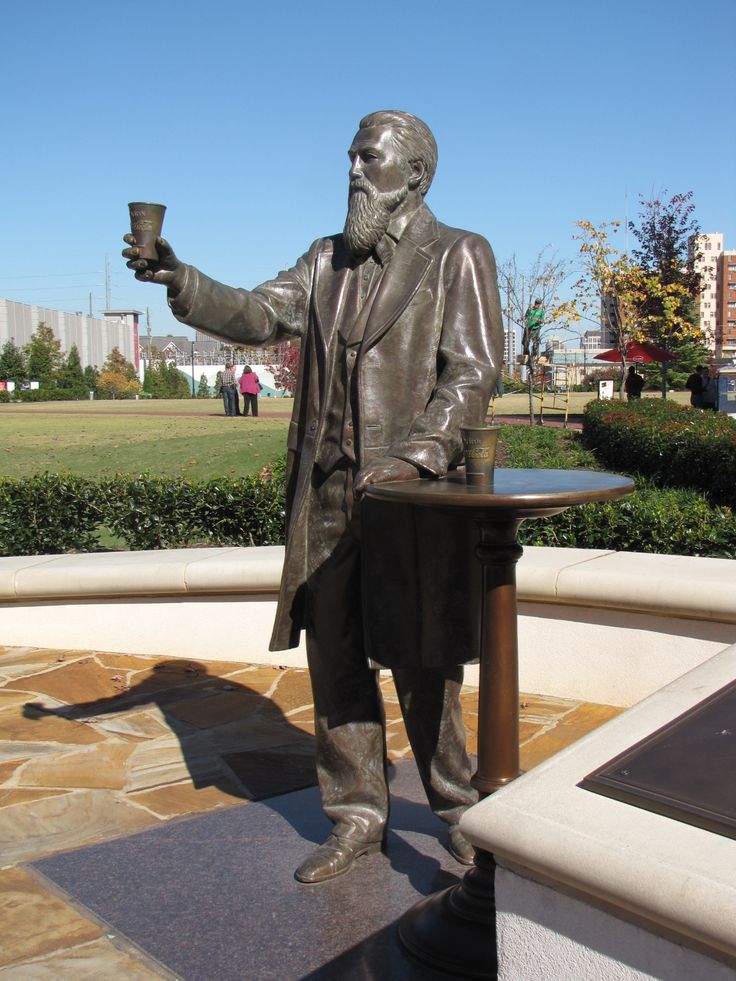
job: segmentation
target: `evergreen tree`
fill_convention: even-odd
[[[143,385],[144,392],[151,397],[156,398],[162,397],[161,394],[160,375],[158,369],[159,361],[153,358],[146,361],[144,374]]]
[[[7,381],[14,381],[17,387],[27,382],[28,376],[26,361],[22,350],[15,345],[13,339],[9,339],[4,345],[0,354],[0,380]]]
[[[210,390],[207,381],[207,377],[203,373],[200,377],[199,383],[196,394],[197,399],[205,399],[210,397]]]
[[[70,399],[79,399],[87,397],[88,391],[77,346],[72,345],[64,365],[57,373],[57,384],[59,388],[65,391]]]
[[[89,391],[96,393],[98,384],[99,372],[94,366],[86,366],[83,372],[83,377],[86,395],[85,396],[86,398]]]
[[[191,381],[186,378],[179,370],[175,362],[173,361],[165,366],[166,372],[166,397],[175,399],[190,398],[192,393],[191,388]]]
[[[63,366],[64,359],[61,350],[61,343],[55,336],[52,330],[43,320],[38,325],[29,342],[25,347],[25,353],[27,361],[27,372],[30,379],[39,382],[41,388],[56,387],[57,373]]]

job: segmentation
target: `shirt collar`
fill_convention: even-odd
[[[385,266],[392,256],[398,242],[412,219],[421,206],[421,202],[415,209],[392,217],[386,231],[374,249],[375,256],[381,265]]]

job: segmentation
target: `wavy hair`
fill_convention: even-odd
[[[359,129],[377,126],[386,126],[391,129],[394,142],[397,148],[405,157],[408,163],[419,159],[424,165],[424,173],[418,186],[423,197],[427,192],[433,179],[437,164],[438,155],[437,144],[428,126],[417,117],[399,110],[384,110],[371,113],[360,120]]]

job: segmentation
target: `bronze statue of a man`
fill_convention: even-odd
[[[292,268],[250,291],[224,286],[178,260],[166,242],[158,240],[159,261],[140,259],[131,236],[124,254],[137,279],[165,284],[172,313],[182,322],[239,345],[274,345],[289,339],[301,341],[300,369],[288,439],[286,555],[271,650],[295,647],[304,628],[314,699],[318,775],[324,811],[334,824],[332,835],[295,872],[299,882],[316,883],[348,871],[358,857],[382,849],[388,817],[384,717],[377,673],[366,655],[361,570],[361,493],[368,483],[443,476],[461,458],[460,426],[482,422],[502,359],[503,338],[494,257],[484,237],[440,224],[423,202],[436,168],[437,148],[429,128],[412,114],[384,110],[364,117],[350,148],[349,208],[344,233],[318,239]],[[403,662],[393,673],[410,741],[431,807],[450,827],[449,848],[456,858],[470,865],[473,851],[456,826],[464,810],[475,802],[459,699],[464,661],[449,651],[431,667]]]

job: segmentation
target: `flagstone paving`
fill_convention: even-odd
[[[307,670],[243,664],[159,659],[107,653],[0,647],[0,979],[145,979],[172,975],[61,899],[40,877],[20,865],[59,851],[99,843],[181,817],[298,789],[314,784],[312,700]],[[521,767],[531,768],[620,712],[617,708],[533,695],[521,695]],[[387,742],[390,759],[399,760],[411,755],[391,679],[382,679],[387,721]],[[477,749],[477,689],[465,687],[462,697],[470,753]]]

